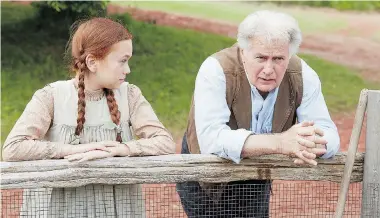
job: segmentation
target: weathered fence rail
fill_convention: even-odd
[[[253,159],[245,159],[239,164],[235,164],[221,158],[211,155],[182,155],[178,154],[172,155],[145,157],[118,157],[79,163],[68,162],[67,160],[47,160],[16,162],[1,162],[1,189],[52,187],[76,187],[89,184],[127,184],[150,183],[168,183],[188,181],[217,182],[225,182],[241,180],[254,179],[293,180],[322,180],[327,181],[340,182],[343,175],[343,171],[346,158],[346,153],[339,153],[332,159],[325,160],[319,158],[317,166],[299,165],[295,165],[289,158],[282,155],[270,155],[252,158]],[[357,153],[352,175],[351,182],[362,182],[363,174],[364,153]]]

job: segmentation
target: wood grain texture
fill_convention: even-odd
[[[73,163],[66,160],[47,160],[16,162],[1,162],[1,189],[49,187],[77,187],[89,184],[129,184],[152,183],[170,183],[188,181],[217,182],[225,182],[252,179],[297,180],[320,180],[340,182],[342,178],[346,157],[346,153],[339,153],[332,159],[324,160],[319,158],[317,166],[296,165],[287,157],[283,155],[268,155],[242,160],[239,165],[213,155],[180,154],[145,157],[116,157],[80,163]],[[350,182],[357,182],[362,181],[363,171],[364,153],[357,153]]]

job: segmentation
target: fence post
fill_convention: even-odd
[[[364,168],[362,188],[362,213],[361,217],[380,217],[380,90],[370,90],[368,93],[367,116],[366,139],[366,146],[364,162]]]
[[[352,171],[355,163],[355,158],[357,151],[358,146],[364,119],[367,106],[368,98],[368,89],[363,89],[360,94],[358,105],[356,110],[354,122],[349,144],[348,152],[341,184],[340,189],[338,201],[336,207],[335,218],[342,218],[344,211],[350,183]]]

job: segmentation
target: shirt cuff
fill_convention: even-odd
[[[244,129],[237,129],[239,130],[230,131],[229,133],[225,134],[224,133],[223,141],[224,139],[223,146],[223,152],[225,156],[225,158],[229,159],[238,164],[239,164],[242,159],[241,155],[244,144],[246,140],[249,136],[253,134],[252,132]]]
[[[332,158],[338,151],[340,147],[340,139],[338,133],[335,131],[331,131],[331,130],[329,131],[325,131],[325,136],[322,138],[325,138],[327,141],[328,142],[326,146],[327,148],[327,152],[319,158],[325,159]]]

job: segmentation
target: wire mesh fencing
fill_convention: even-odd
[[[187,182],[175,184],[147,184],[125,185],[89,185],[72,188],[1,189],[1,213],[3,218],[24,217],[131,217],[157,218],[176,217],[180,218],[185,217],[333,217],[340,189],[340,183],[319,181],[292,181],[276,180],[269,183],[265,181],[244,181],[213,185],[194,182]],[[344,217],[361,217],[362,202],[364,207],[372,208],[378,210],[380,192],[378,188],[379,184],[370,185],[371,190],[375,190],[367,201],[362,201],[362,182],[351,183],[346,203]]]

